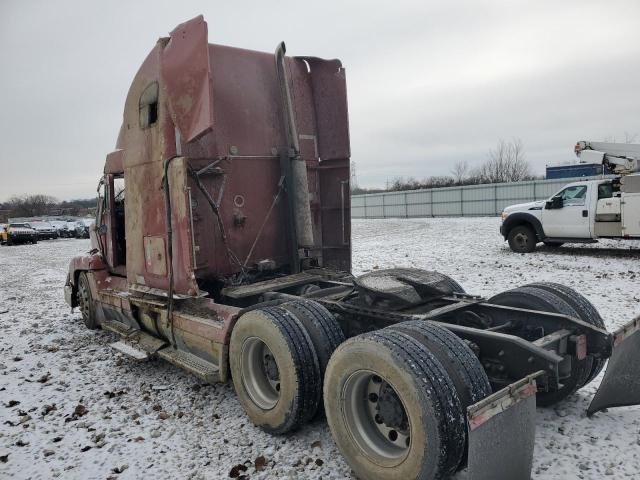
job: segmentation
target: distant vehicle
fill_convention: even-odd
[[[596,243],[598,238],[640,239],[640,174],[636,173],[640,156],[640,145],[582,141],[576,145],[576,152],[579,156],[594,160],[619,176],[615,177],[569,183],[548,200],[514,205],[505,208],[502,214],[503,223],[500,230],[512,250],[519,253],[532,252],[539,241],[550,247],[559,247],[566,243]]]
[[[58,237],[64,238],[69,236],[68,228],[67,225],[67,221],[53,220],[49,222],[53,227],[56,231],[58,235]]]
[[[0,233],[0,239],[2,244],[11,245],[25,243],[37,243],[38,239],[38,235],[35,229],[31,228],[27,223],[11,223],[7,226],[3,227]]]
[[[91,226],[95,223],[95,219],[91,218],[85,218],[79,219],[76,223],[76,238],[90,238],[89,232]]]
[[[76,233],[77,223],[76,221],[67,221],[66,224],[66,236],[69,238],[74,238],[76,237]]]
[[[34,221],[24,224],[36,230],[39,239],[45,240],[58,238],[58,234],[56,229],[49,222],[39,221]]]

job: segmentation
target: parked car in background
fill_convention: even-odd
[[[24,224],[36,230],[39,239],[44,240],[53,239],[58,238],[58,234],[56,229],[49,222],[41,221],[34,221]]]
[[[95,219],[91,218],[85,218],[79,219],[76,223],[76,238],[89,238],[89,230],[91,226],[95,223]]]
[[[75,238],[76,236],[76,232],[77,222],[75,221],[67,221],[66,224],[66,236],[69,238]]]
[[[58,235],[58,237],[63,238],[69,237],[67,223],[66,221],[55,220],[51,220],[53,221],[49,221],[49,222],[53,227],[56,231]]]
[[[25,243],[37,243],[38,239],[38,233],[26,223],[10,223],[8,226],[4,227],[0,233],[1,244],[11,245]]]

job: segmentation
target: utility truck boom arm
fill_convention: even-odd
[[[577,141],[575,148],[575,153],[580,159],[582,163],[600,163],[609,167],[613,173],[622,175],[636,172],[638,168],[638,161],[640,158],[640,144],[630,144],[584,141]]]

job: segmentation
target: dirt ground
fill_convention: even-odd
[[[0,477],[11,478],[184,478],[312,478],[335,479],[350,478],[350,471],[336,448],[322,419],[287,437],[271,437],[249,423],[235,397],[232,385],[205,385],[191,375],[161,361],[134,363],[107,347],[116,338],[111,334],[85,330],[78,312],[72,313],[64,302],[62,289],[69,259],[88,250],[87,240],[63,239],[30,245],[0,248],[0,464]],[[640,313],[640,242],[607,242],[586,246],[567,246],[554,251],[543,247],[531,255],[512,254],[498,233],[499,219],[489,218],[403,220],[356,220],[353,225],[354,272],[358,274],[377,268],[408,266],[439,270],[456,278],[469,292],[488,296],[519,285],[542,280],[564,283],[583,293],[600,311],[610,331]],[[589,419],[583,414],[601,378],[596,380],[556,408],[538,410],[534,479],[636,479],[640,468],[640,407],[611,409]]]

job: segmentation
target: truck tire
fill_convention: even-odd
[[[304,327],[310,338],[314,346],[318,359],[321,384],[322,389],[322,382],[327,365],[331,356],[335,350],[341,343],[345,341],[345,336],[336,319],[326,308],[317,302],[311,300],[301,299],[281,304],[280,307],[288,311],[296,317]],[[323,406],[319,405],[317,412],[316,417],[321,417],[324,412]]]
[[[309,336],[314,346],[318,359],[321,377],[323,376],[330,358],[334,351],[341,343],[345,341],[345,336],[336,319],[326,308],[317,302],[309,300],[299,299],[279,305],[291,313],[301,322]]]
[[[386,328],[399,331],[413,337],[421,343],[442,363],[455,386],[462,405],[463,410],[475,403],[490,395],[492,391],[488,378],[479,360],[473,352],[465,342],[445,328],[423,320],[403,322]]]
[[[252,422],[269,433],[282,434],[290,431],[309,421],[316,414],[321,396],[321,378],[317,355],[312,342],[303,325],[288,311],[279,307],[269,307],[250,311],[241,316],[232,329],[229,355],[231,372],[234,386],[240,402]]]
[[[500,293],[489,299],[488,303],[563,314],[579,318],[578,314],[575,309],[556,293],[538,287],[524,286]],[[551,406],[563,400],[570,395],[574,393],[587,382],[593,366],[593,357],[587,356],[583,361],[572,357],[572,370],[569,378],[563,379],[563,385],[558,390],[538,393],[536,399],[538,406]],[[548,334],[552,332],[544,332]]]
[[[534,251],[537,243],[537,237],[533,228],[528,225],[517,225],[509,231],[507,238],[511,250],[517,253],[529,253]]]
[[[584,321],[601,329],[606,330],[606,326],[598,311],[588,299],[575,290],[571,288],[561,284],[550,282],[539,282],[526,285],[539,288],[552,292],[563,299],[566,302],[577,312],[579,318]],[[593,357],[593,363],[591,372],[585,383],[585,385],[591,382],[594,378],[598,376],[606,364],[606,359]]]
[[[417,479],[426,480],[448,478],[456,471],[464,453],[466,425],[463,410],[453,382],[440,362],[424,345],[411,336],[389,329],[385,329],[350,338],[334,351],[325,374],[324,398],[327,421],[337,446],[358,477],[370,480],[395,479]]]
[[[93,299],[88,278],[86,272],[81,272],[78,277],[78,284],[76,292],[77,298],[77,304],[79,307],[85,325],[88,329],[93,330],[98,329],[99,325],[95,309],[95,303]]]

